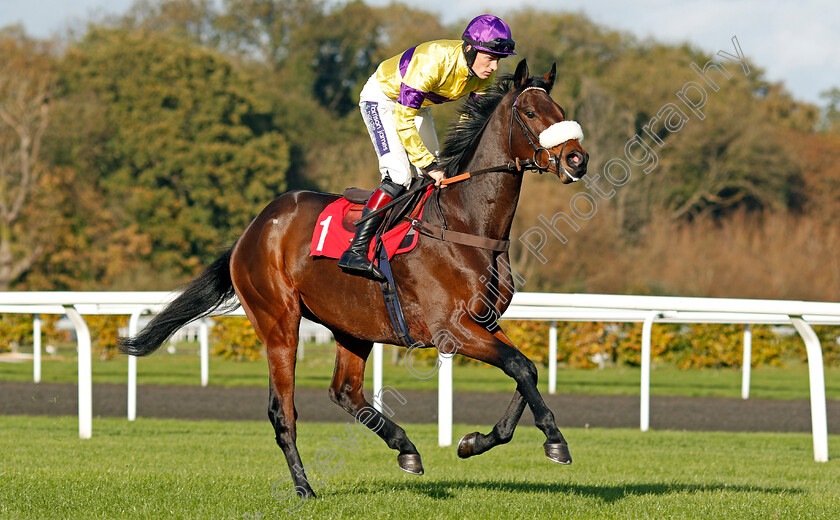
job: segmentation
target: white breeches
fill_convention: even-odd
[[[399,139],[394,120],[395,101],[390,99],[382,92],[374,75],[368,81],[361,92],[359,104],[362,116],[378,156],[380,173],[383,179],[388,176],[392,182],[408,187],[413,177],[420,174],[419,169],[410,162],[408,155]],[[435,157],[439,154],[439,144],[434,126],[434,121],[428,106],[419,110],[414,120],[423,143]]]

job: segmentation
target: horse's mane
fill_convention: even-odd
[[[447,177],[451,177],[460,173],[460,169],[473,150],[487,123],[501,101],[510,91],[514,90],[518,93],[529,87],[551,88],[543,77],[535,76],[528,79],[524,85],[514,88],[514,74],[503,74],[497,80],[495,84],[488,89],[485,94],[470,97],[458,111],[458,118],[450,125],[439,162]]]

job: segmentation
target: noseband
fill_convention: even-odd
[[[572,180],[576,181],[580,178],[575,177],[566,167],[562,161],[563,154],[570,139],[565,140],[559,154],[554,155],[545,147],[537,144],[540,140],[539,136],[526,124],[517,106],[519,98],[521,95],[530,90],[540,90],[547,94],[546,90],[540,87],[528,87],[519,93],[511,106],[511,121],[509,127],[509,155],[512,156],[512,133],[514,120],[518,123],[523,133],[533,150],[533,156],[531,160],[529,169],[535,169],[541,174],[549,169],[552,163],[563,170]],[[517,157],[515,161],[520,162]]]

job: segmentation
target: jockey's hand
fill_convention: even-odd
[[[436,161],[432,161],[430,164],[423,168],[422,167],[422,172],[427,176],[435,180],[435,186],[439,188],[445,187],[446,186],[441,184],[445,176],[445,174]]]
[[[435,180],[435,186],[439,188],[444,188],[447,186],[441,184],[445,176],[444,170],[436,169],[427,172],[428,176]]]

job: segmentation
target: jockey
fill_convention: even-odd
[[[498,17],[486,14],[474,18],[467,26],[460,40],[437,40],[418,45],[381,63],[364,87],[360,96],[360,109],[378,157],[382,183],[369,199],[363,211],[363,216],[397,198],[411,183],[414,170],[433,178],[437,187],[445,175],[436,162],[439,146],[430,109],[431,105],[456,100],[468,94],[474,95],[483,94],[493,83],[499,59],[515,54],[510,27]],[[350,247],[340,258],[338,265],[347,271],[384,281],[384,275],[367,257],[370,242],[385,217],[381,213],[360,224]]]

